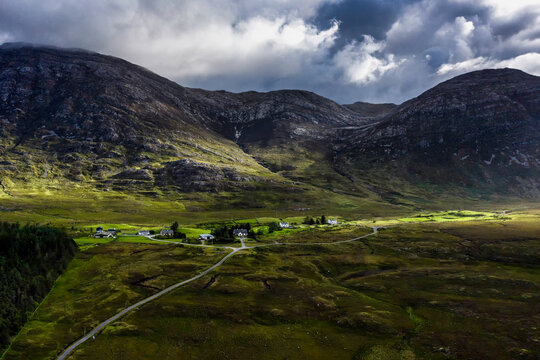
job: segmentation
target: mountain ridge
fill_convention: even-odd
[[[91,52],[22,46],[0,48],[0,180],[5,193],[23,188],[57,190],[67,187],[84,187],[98,192],[110,190],[152,196],[191,192],[237,192],[264,191],[305,194],[321,189],[354,197],[359,200],[388,201],[387,193],[402,198],[429,197],[429,190],[443,191],[450,184],[457,193],[481,190],[486,180],[496,185],[486,187],[487,194],[501,194],[506,186],[515,186],[514,194],[525,189],[527,194],[538,195],[537,173],[540,155],[534,147],[538,140],[540,78],[515,70],[489,70],[462,75],[442,83],[401,105],[356,103],[344,106],[309,91],[291,90],[234,93],[187,88],[124,60]],[[497,166],[501,153],[490,158],[494,135],[507,148],[505,158],[526,169]],[[510,181],[512,171],[522,172],[521,178]],[[490,163],[478,166],[470,162],[474,159]],[[529,144],[516,145],[522,139]],[[474,141],[481,145],[473,150]]]

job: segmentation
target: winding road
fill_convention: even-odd
[[[193,244],[189,244],[167,240],[155,239],[153,235],[145,236],[149,239],[155,241],[186,245],[187,246],[223,248],[231,250],[231,252],[209,268],[189,279],[179,282],[126,308],[101,323],[84,336],[72,344],[67,348],[58,356],[57,360],[62,360],[68,358],[72,352],[82,344],[91,338],[95,338],[95,336],[109,324],[119,319],[128,313],[174,290],[179,287],[198,279],[220,266],[231,257],[241,250],[262,247],[282,245],[324,245],[341,244],[355,241],[377,234],[378,228],[373,226],[373,232],[362,236],[350,239],[332,242],[298,243],[282,243],[278,242],[270,244],[257,245],[248,247],[241,238],[241,247],[227,247],[211,245]]]

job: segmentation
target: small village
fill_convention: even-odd
[[[278,231],[288,230],[289,231],[298,230],[308,226],[335,226],[340,224],[336,218],[328,219],[323,215],[319,218],[308,217],[304,218],[302,224],[288,222],[288,221],[271,222],[263,226],[252,227],[250,223],[241,223],[231,226],[220,224],[216,224],[208,229],[198,228],[200,227],[179,229],[176,222],[170,226],[164,226],[160,229],[141,229],[133,232],[112,228],[105,229],[103,226],[98,226],[93,234],[88,236],[98,239],[106,239],[113,240],[119,237],[132,237],[134,236],[145,237],[149,239],[164,240],[170,239],[181,240],[181,242],[198,243],[205,245],[216,243],[226,243],[233,242],[238,239],[247,240],[256,240],[258,236],[264,235]],[[197,236],[186,236],[186,232],[195,232]]]

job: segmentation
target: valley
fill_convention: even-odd
[[[185,87],[122,59],[85,50],[7,43],[0,46],[0,217],[6,228],[0,250],[0,270],[16,279],[3,288],[2,302],[10,304],[10,324],[0,317],[1,360],[30,359],[307,359],[537,359],[540,352],[540,207],[540,78],[515,69],[484,69],[453,77],[401,104],[373,104],[360,101],[342,105],[307,90],[290,90],[230,92]],[[42,233],[53,234],[58,243],[48,243]],[[234,230],[246,229],[245,239],[234,236]],[[172,231],[173,238],[159,235],[162,230]],[[204,246],[198,236],[209,235]]]
[[[480,358],[496,352],[501,359],[533,358],[538,351],[538,311],[540,211],[530,209],[494,213],[453,211],[374,220],[340,220],[340,226],[302,225],[297,229],[276,231],[242,243],[218,244],[203,247],[192,244],[158,242],[142,237],[124,242],[121,237],[104,243],[87,237],[76,238],[81,250],[4,355],[3,359],[56,358],[71,343],[120,310],[185,280],[193,280],[115,320],[75,349],[69,358],[142,359],[156,353],[163,359],[181,357],[192,358],[243,358],[256,351],[269,356],[324,358],[415,359]],[[241,223],[265,224],[274,218],[237,220]],[[198,227],[180,229],[189,234]],[[292,223],[302,218],[284,218]],[[125,227],[126,233],[138,227]]]

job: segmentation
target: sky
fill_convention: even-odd
[[[418,95],[440,82],[466,72],[487,68],[513,67],[540,76],[540,1],[536,0],[171,0],[0,0],[0,42],[26,42],[72,48],[81,48],[119,57],[143,66],[184,86],[233,91],[293,89],[310,90],[341,103],[351,103],[357,101],[400,103]]]

